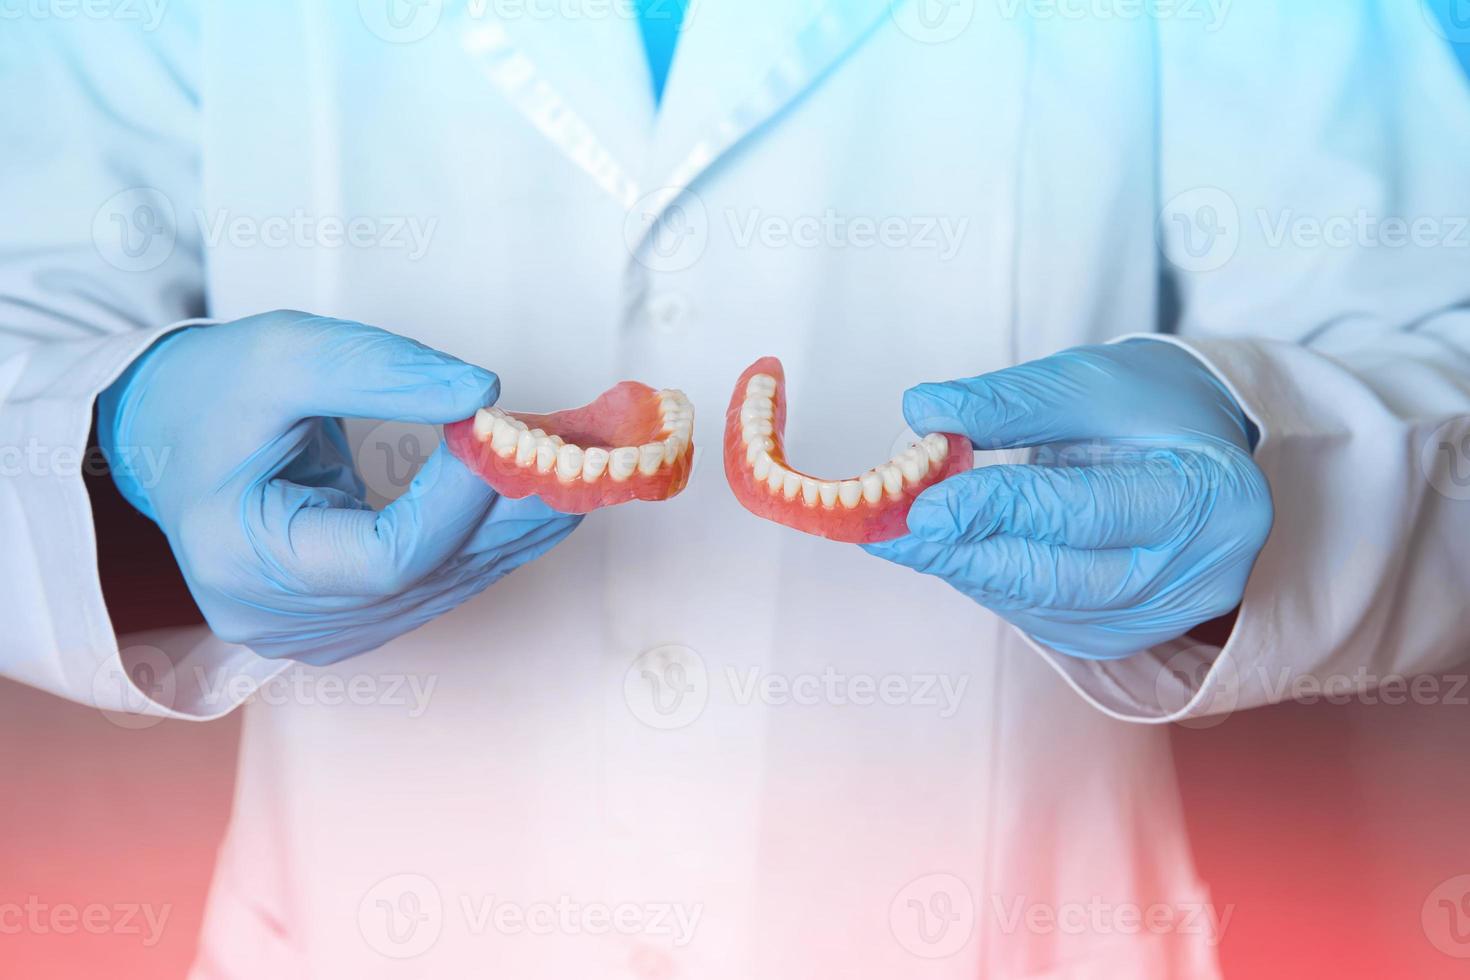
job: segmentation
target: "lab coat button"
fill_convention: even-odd
[[[689,304],[685,297],[676,293],[661,293],[650,297],[645,306],[645,313],[651,328],[668,333],[678,330],[689,316]]]

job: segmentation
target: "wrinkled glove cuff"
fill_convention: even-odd
[[[178,338],[184,335],[191,327],[181,326],[156,341],[138,356],[118,378],[98,395],[96,430],[98,446],[108,465],[114,483],[122,495],[133,507],[156,523],[157,518],[147,493],[157,474],[150,475],[137,464],[141,447],[134,444],[129,434],[132,420],[138,404],[147,394],[151,364]],[[149,447],[161,452],[164,447]]]

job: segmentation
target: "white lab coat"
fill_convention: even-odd
[[[1216,975],[1209,892],[1191,865],[1163,726],[1290,696],[1289,680],[1415,674],[1450,666],[1470,635],[1470,515],[1456,420],[1470,416],[1470,246],[1450,226],[1470,209],[1470,98],[1443,43],[1410,1],[1238,2],[1214,19],[1073,16],[1076,6],[957,4],[920,11],[878,0],[708,0],[695,6],[656,119],[635,19],[528,5],[380,7],[260,2],[170,7],[155,26],[120,18],[20,24],[1,39],[12,79],[0,118],[0,445],[35,448],[0,481],[0,671],[23,682],[99,706],[207,719],[229,710],[280,667],[190,629],[115,640],[97,583],[89,502],[69,458],[86,439],[92,398],[155,336],[183,318],[297,308],[380,324],[500,372],[507,408],[545,410],[579,404],[623,377],[684,388],[699,408],[700,467],[676,501],[596,513],[562,546],[462,608],[374,653],[325,671],[293,667],[247,709],[235,811],[215,878],[198,977],[1208,977]],[[841,476],[884,459],[900,436],[899,395],[912,382],[980,373],[1077,344],[1162,329],[1222,377],[1263,432],[1256,455],[1272,486],[1277,520],[1224,650],[1182,640],[1113,664],[1071,659],[1036,647],[944,583],[750,517],[726,490],[717,450],[729,385],[757,355],[782,356],[790,383],[789,453],[802,468]],[[1438,219],[1441,243],[1313,245],[1296,221],[1353,215]],[[514,916],[560,902],[594,920],[516,928]],[[369,472],[403,433],[354,425]],[[356,244],[280,224],[364,218]],[[133,663],[148,665],[149,701],[117,680]],[[1130,911],[1162,906],[1173,927],[1143,927]],[[623,904],[624,928],[600,927],[594,910]],[[123,252],[113,214],[139,219]]]

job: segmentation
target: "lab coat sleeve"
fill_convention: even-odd
[[[1192,352],[1225,382],[1262,434],[1254,456],[1270,482],[1275,510],[1273,531],[1252,572],[1235,626],[1223,648],[1185,638],[1119,661],[1096,664],[1041,651],[1096,706],[1127,721],[1168,722],[1287,700],[1369,697],[1435,697],[1437,674],[1470,655],[1470,91],[1445,41],[1413,0],[1321,0],[1288,4],[1244,0],[1229,6],[1215,30],[1193,20],[1160,21],[1160,237],[1178,313],[1176,333],[1166,339]]]
[[[199,195],[197,24],[188,3],[177,2],[156,9],[141,4],[136,17],[8,18],[0,35],[0,74],[7,82],[0,114],[0,363],[0,651],[0,675],[112,711],[199,717],[221,714],[278,668],[242,648],[227,647],[202,630],[157,633],[146,643],[118,642],[100,590],[91,507],[82,476],[95,396],[160,335],[203,312],[203,259],[196,217]],[[151,460],[159,467],[169,465],[164,446]]]

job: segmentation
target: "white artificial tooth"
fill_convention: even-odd
[[[671,437],[664,440],[662,444],[663,448],[662,462],[667,465],[672,465],[678,458],[687,444],[687,442],[682,442],[676,437]]]
[[[786,500],[793,500],[801,490],[801,478],[795,473],[789,471],[784,475],[781,493]]]
[[[580,478],[584,460],[584,452],[580,447],[573,445],[564,445],[558,449],[556,470],[558,478],[564,481],[569,481]]]
[[[784,484],[786,475],[789,471],[779,464],[773,462],[766,481],[768,489],[773,493],[779,493]]]
[[[774,432],[773,422],[762,419],[753,421],[744,425],[742,431],[742,438],[744,443],[748,444],[758,438],[772,436]]]
[[[769,477],[772,466],[774,465],[771,456],[767,453],[762,453],[755,458],[753,466],[753,472],[755,479],[759,482],[763,482]]]
[[[888,463],[878,467],[876,471],[881,480],[883,488],[888,495],[895,497],[902,495],[903,475],[898,466]]]
[[[662,464],[664,460],[664,444],[660,442],[645,444],[639,448],[638,470],[642,475],[649,476],[654,474]]]
[[[869,504],[876,504],[881,500],[883,493],[883,481],[877,472],[871,470],[861,476],[859,481],[861,485],[863,497]]]
[[[535,460],[537,471],[543,473],[550,472],[556,463],[558,454],[558,447],[549,436],[537,440],[536,455]]]
[[[838,495],[838,484],[834,481],[825,481],[818,484],[818,491],[821,503],[823,507],[828,508],[835,506]]]
[[[610,455],[606,449],[595,447],[585,449],[581,478],[585,482],[591,483],[598,481],[609,465]]]
[[[859,480],[845,480],[838,483],[838,497],[843,507],[850,509],[857,507],[862,498],[862,486]]]
[[[473,425],[473,434],[478,441],[483,442],[492,438],[496,417],[490,410],[482,408],[476,412]]]
[[[746,459],[748,464],[755,465],[761,455],[767,455],[774,450],[774,441],[769,438],[762,438],[749,443],[746,447]]]
[[[506,418],[502,417],[495,420],[491,441],[492,450],[498,455],[504,457],[510,457],[514,455],[518,441],[519,433]]]
[[[547,437],[558,449],[566,444],[564,439],[558,435],[552,434]]]
[[[816,506],[818,502],[818,482],[814,479],[802,477],[801,482],[801,490],[804,503],[808,506]]]
[[[906,483],[915,484],[922,478],[923,474],[918,461],[910,454],[906,453],[896,458],[893,465],[898,467]],[[927,463],[927,455],[925,459]]]
[[[742,424],[761,419],[772,419],[774,415],[774,405],[770,399],[749,399],[742,406],[740,415]]]
[[[528,431],[528,425],[521,420],[512,416],[507,415],[506,418],[509,423],[515,428],[518,433]]]
[[[772,398],[776,391],[776,382],[773,376],[758,374],[751,377],[747,385],[747,396],[752,396]]]
[[[543,430],[538,428],[534,428],[529,430],[533,437],[535,437],[538,441],[543,438],[547,438],[547,433]]]
[[[938,464],[945,459],[949,451],[948,441],[942,433],[932,433],[924,437],[920,444],[933,464]]]
[[[537,452],[538,439],[529,431],[523,431],[519,433],[516,448],[515,462],[517,466],[526,466],[534,462]]]
[[[692,423],[680,420],[665,426],[668,433],[667,438],[674,439],[684,444],[688,444],[692,437]]]
[[[910,447],[895,460],[896,464],[900,467],[906,481],[912,483],[917,483],[927,475],[930,467],[930,461],[926,452],[920,446],[916,445]]]
[[[639,450],[635,447],[618,447],[610,452],[608,471],[614,481],[621,482],[631,478],[637,467],[639,459]]]

